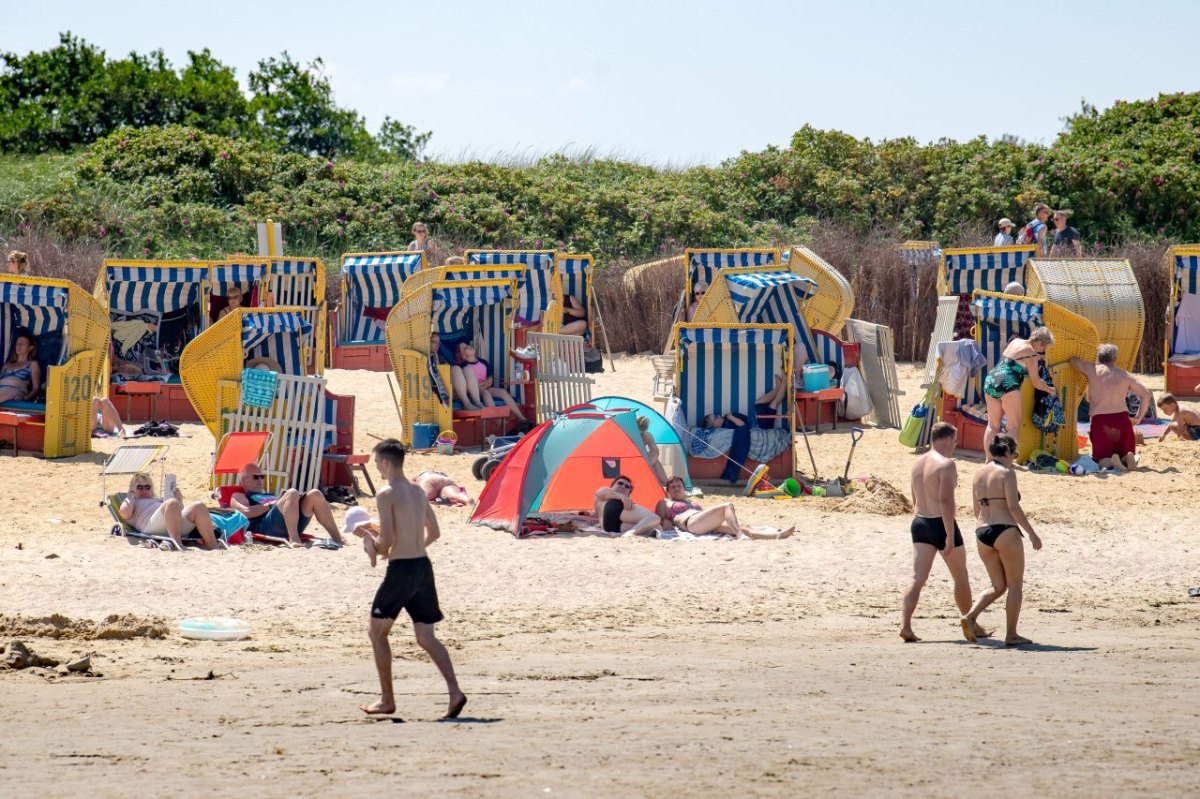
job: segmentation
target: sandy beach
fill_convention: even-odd
[[[93,674],[62,676],[53,669],[0,670],[0,783],[8,796],[372,796],[379,795],[546,796],[825,795],[949,796],[983,792],[1063,796],[1180,796],[1200,790],[1199,603],[1186,590],[1199,584],[1200,443],[1149,442],[1136,474],[1081,477],[1020,473],[1025,506],[1046,545],[1028,560],[1022,632],[1037,644],[1019,649],[962,640],[947,571],[936,563],[914,622],[920,645],[899,640],[899,599],[912,567],[907,510],[885,487],[906,493],[911,454],[897,442],[897,431],[868,429],[855,454],[850,476],[873,476],[883,488],[846,499],[734,500],[745,523],[798,528],[787,541],[663,541],[575,535],[528,540],[466,524],[467,509],[438,509],[444,536],[431,549],[446,621],[438,626],[471,701],[458,722],[437,722],[445,707],[444,684],[403,623],[393,633],[398,710],[394,718],[368,719],[356,708],[379,691],[365,630],[369,603],[383,574],[354,545],[338,552],[244,547],[225,552],[159,553],[109,536],[110,518],[101,507],[100,463],[121,442],[101,439],[94,455],[58,461],[0,455],[0,644],[22,639],[38,654],[61,661],[92,652]],[[356,448],[364,452],[399,426],[384,374],[330,371],[331,390],[357,395]],[[200,425],[184,425],[167,458],[188,500],[202,499],[214,441]],[[235,643],[189,642],[177,634],[181,618],[232,615],[253,624],[253,638]],[[595,393],[650,399],[649,357],[630,357],[596,378]],[[826,478],[842,472],[849,447],[849,426],[812,437],[814,458]],[[457,477],[477,496],[483,485],[469,474],[473,455],[412,455],[408,473],[435,466]],[[982,458],[960,452],[959,524],[972,530],[969,483]],[[920,399],[918,368],[901,365],[902,409]],[[987,578],[970,539],[967,558],[976,594]],[[987,628],[1003,626],[1003,600],[981,617]],[[706,502],[722,501],[731,491],[708,488]],[[797,442],[799,468],[810,469],[802,442]]]

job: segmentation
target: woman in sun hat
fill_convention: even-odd
[[[1015,226],[1012,220],[1006,217],[1000,219],[998,223],[999,232],[994,239],[994,247],[1011,246],[1014,242],[1012,231]]]

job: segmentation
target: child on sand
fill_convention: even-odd
[[[449,654],[434,634],[434,625],[444,618],[439,606],[432,566],[425,549],[441,535],[437,519],[422,489],[409,481],[403,472],[405,448],[397,439],[386,439],[374,447],[375,464],[387,485],[378,492],[377,505],[380,516],[378,535],[363,530],[371,545],[367,550],[373,564],[375,553],[388,558],[387,572],[372,604],[369,634],[381,687],[381,698],[372,704],[359,706],[367,715],[389,715],[396,711],[392,675],[392,655],[388,636],[402,608],[412,619],[417,643],[428,653],[446,681],[450,703],[444,718],[457,718],[467,701],[458,684]]]
[[[1181,440],[1200,441],[1200,414],[1193,410],[1182,406],[1174,395],[1170,393],[1163,393],[1158,401],[1157,405],[1164,413],[1172,416],[1172,420],[1167,427],[1162,436],[1163,441],[1173,431]]]

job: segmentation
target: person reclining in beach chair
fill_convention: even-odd
[[[119,515],[137,531],[151,535],[169,535],[179,550],[183,549],[183,535],[197,530],[206,548],[214,549],[218,547],[212,517],[202,502],[194,502],[183,506],[181,493],[177,487],[173,497],[165,499],[155,495],[152,477],[147,472],[138,472],[130,479],[129,492],[118,508]]]
[[[319,490],[313,489],[303,494],[290,487],[277,497],[264,491],[265,473],[257,463],[248,463],[240,470],[238,484],[228,495],[228,505],[248,517],[250,533],[281,539],[285,538],[293,545],[301,544],[304,531],[314,516],[339,546],[343,544],[343,539],[334,519],[330,506]]]

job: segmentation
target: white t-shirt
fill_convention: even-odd
[[[994,242],[994,246],[998,247],[1005,246],[1011,246],[1014,242],[1012,235],[1001,232],[996,235]]]
[[[130,523],[137,530],[145,531],[151,524],[151,519],[163,503],[163,499],[156,497],[138,498],[131,500],[133,511]]]

